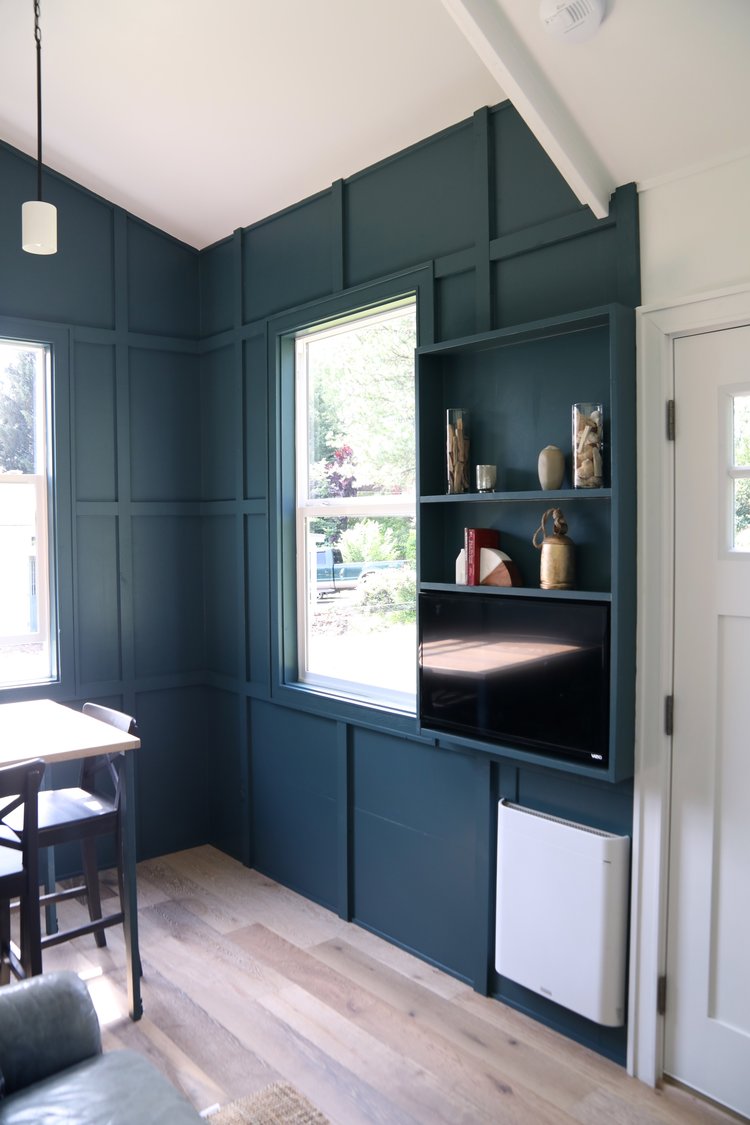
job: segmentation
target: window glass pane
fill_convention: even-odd
[[[47,430],[49,386],[49,349],[38,345],[0,340],[0,686],[48,681],[56,675],[56,646],[50,642],[53,636],[50,588],[50,536],[48,507],[49,445]]]
[[[328,678],[371,689],[368,695],[414,696],[416,689],[416,586],[414,518],[393,517],[345,518],[334,520],[309,520],[309,540],[311,547],[306,656],[307,677]],[[335,539],[336,547],[326,545]]]
[[[346,324],[299,340],[307,373],[308,403],[308,497],[313,498],[396,495],[415,491],[415,405],[414,386],[415,310],[413,305],[386,315],[367,317],[362,324]]]
[[[734,480],[734,546],[736,550],[750,551],[750,478]]]
[[[415,424],[414,352],[416,344],[416,308],[414,300],[301,334],[296,340],[297,466],[298,679],[314,688],[413,712],[416,698],[416,641]]]
[[[733,401],[733,460],[736,467],[750,467],[750,395],[736,395]]]

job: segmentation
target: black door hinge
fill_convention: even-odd
[[[674,732],[674,698],[672,694],[665,697],[664,706],[664,731],[667,736],[672,736]]]
[[[657,1014],[663,1016],[666,1011],[667,975],[662,975],[658,977],[657,986]]]
[[[675,441],[675,399],[667,400],[666,407],[666,432],[667,440],[671,441]]]

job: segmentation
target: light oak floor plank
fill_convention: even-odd
[[[428,965],[417,958],[206,846],[139,864],[139,926],[143,967],[144,1018],[134,1025],[127,1017],[122,933],[118,926],[108,930],[108,948],[99,950],[90,936],[45,951],[44,971],[61,968],[77,971],[87,982],[102,1024],[105,1049],[131,1048],[146,1056],[199,1108],[248,1095],[280,1079],[292,1083],[336,1125],[729,1125],[737,1119],[677,1087],[652,1090],[627,1076],[622,1068]],[[73,900],[60,905],[64,924],[84,919],[85,907]],[[107,872],[108,896],[114,895],[114,876]]]

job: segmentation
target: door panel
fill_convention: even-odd
[[[665,1029],[665,1073],[744,1114],[750,1115],[750,960],[746,951],[750,934],[750,674],[750,552],[732,550],[730,511],[732,442],[728,424],[733,394],[750,393],[750,326],[678,339],[674,345],[677,431],[675,446],[675,597],[674,714],[667,972],[668,996]]]

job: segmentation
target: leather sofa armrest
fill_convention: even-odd
[[[101,1054],[101,1035],[95,1010],[85,985],[73,972],[59,972],[38,976],[0,989],[0,1067],[7,1095],[93,1056]]]

